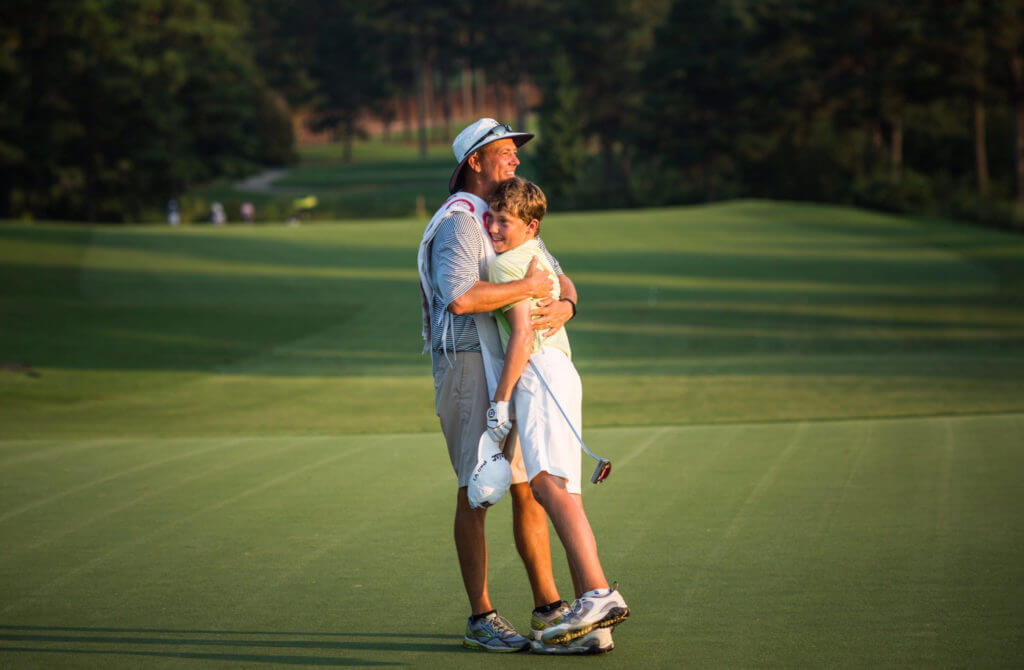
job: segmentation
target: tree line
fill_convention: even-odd
[[[360,122],[369,115],[388,123],[400,114],[399,101],[414,100],[422,148],[431,140],[426,109],[444,108],[482,79],[504,82],[504,92],[539,88],[538,108],[528,110],[521,95],[508,102],[521,126],[529,111],[537,111],[539,138],[531,149],[537,175],[558,208],[619,207],[697,202],[742,196],[857,203],[897,211],[939,212],[1019,225],[1024,204],[1024,0],[938,0],[895,3],[878,0],[513,0],[432,2],[411,0],[7,0],[0,9],[0,215],[126,221],[197,182],[294,160],[291,113],[308,109],[310,124],[348,143],[361,134]]]

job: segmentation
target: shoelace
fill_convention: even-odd
[[[491,626],[496,632],[504,634],[517,634],[509,621],[508,621],[502,616],[496,614],[490,621]]]

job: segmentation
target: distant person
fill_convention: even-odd
[[[180,222],[179,206],[177,201],[175,198],[171,198],[168,202],[167,209],[167,214],[168,224],[172,226],[177,226]]]
[[[252,224],[254,220],[254,216],[255,208],[252,202],[246,201],[241,204],[240,211],[241,218],[244,223]]]
[[[534,135],[517,131],[486,117],[465,128],[452,142],[457,164],[449,183],[450,198],[443,203],[426,227],[418,254],[418,266],[422,290],[423,336],[432,355],[432,369],[435,385],[435,405],[457,480],[457,500],[454,525],[455,542],[463,581],[472,608],[462,645],[495,653],[524,650],[530,643],[492,606],[487,587],[486,509],[471,509],[466,492],[476,462],[478,443],[487,426],[488,409],[502,366],[501,344],[492,310],[529,298],[539,298],[533,328],[554,333],[575,313],[569,302],[550,299],[551,280],[535,260],[523,279],[498,285],[487,281],[487,266],[495,254],[485,230],[486,199],[502,180],[515,176],[518,148]],[[546,513],[532,495],[526,476],[515,429],[502,445],[513,471],[511,494],[515,542],[529,578],[535,604],[530,634],[538,638],[542,629],[565,614],[568,606],[559,596],[552,572]],[[576,299],[575,287],[538,240],[539,247],[558,276],[562,296]]]
[[[615,586],[610,589],[598,557],[596,541],[584,510],[581,495],[581,449],[573,429],[582,430],[582,385],[572,361],[569,340],[564,327],[549,335],[534,331],[530,313],[536,298],[508,303],[498,310],[499,333],[505,350],[503,369],[491,402],[497,411],[487,419],[491,437],[500,441],[512,428],[508,410],[513,398],[525,469],[532,492],[548,514],[564,547],[576,590],[581,593],[568,613],[542,631],[540,644],[534,643],[534,651],[547,652],[546,645],[563,644],[581,638],[596,629],[609,628],[629,617],[629,609]],[[550,277],[550,297],[555,300],[562,298],[554,270],[537,240],[548,203],[541,189],[529,181],[514,177],[500,183],[487,200],[491,208],[488,229],[497,256],[489,266],[489,279],[498,285],[523,279],[532,263],[539,260]],[[588,651],[608,651],[597,639]]]
[[[224,225],[226,222],[226,214],[223,205],[218,201],[214,201],[211,206],[211,212],[210,219],[212,224],[217,225]]]
[[[302,219],[309,219],[312,212],[318,205],[318,198],[314,195],[310,195],[302,198],[295,199],[292,203],[294,213],[288,220],[288,225],[298,225]]]

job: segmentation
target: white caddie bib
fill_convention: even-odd
[[[450,196],[435,213],[426,227],[418,251],[418,267],[421,291],[421,307],[423,319],[422,335],[425,341],[423,353],[429,352],[432,340],[432,324],[430,318],[430,307],[433,293],[429,273],[429,247],[442,221],[453,212],[466,212],[478,223],[478,230],[482,238],[479,272],[481,281],[488,281],[489,264],[495,255],[487,230],[488,206],[484,200],[471,193],[461,191]],[[488,388],[488,399],[493,397],[501,374],[504,358],[496,321],[492,312],[473,314],[479,338]],[[446,311],[443,320],[442,343],[450,326],[453,315]]]

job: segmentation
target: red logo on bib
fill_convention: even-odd
[[[451,209],[454,204],[460,202],[465,203],[468,207],[471,212],[475,212],[475,208],[471,202],[465,199],[461,198],[456,198],[458,199],[450,200],[447,204],[446,209]]]

